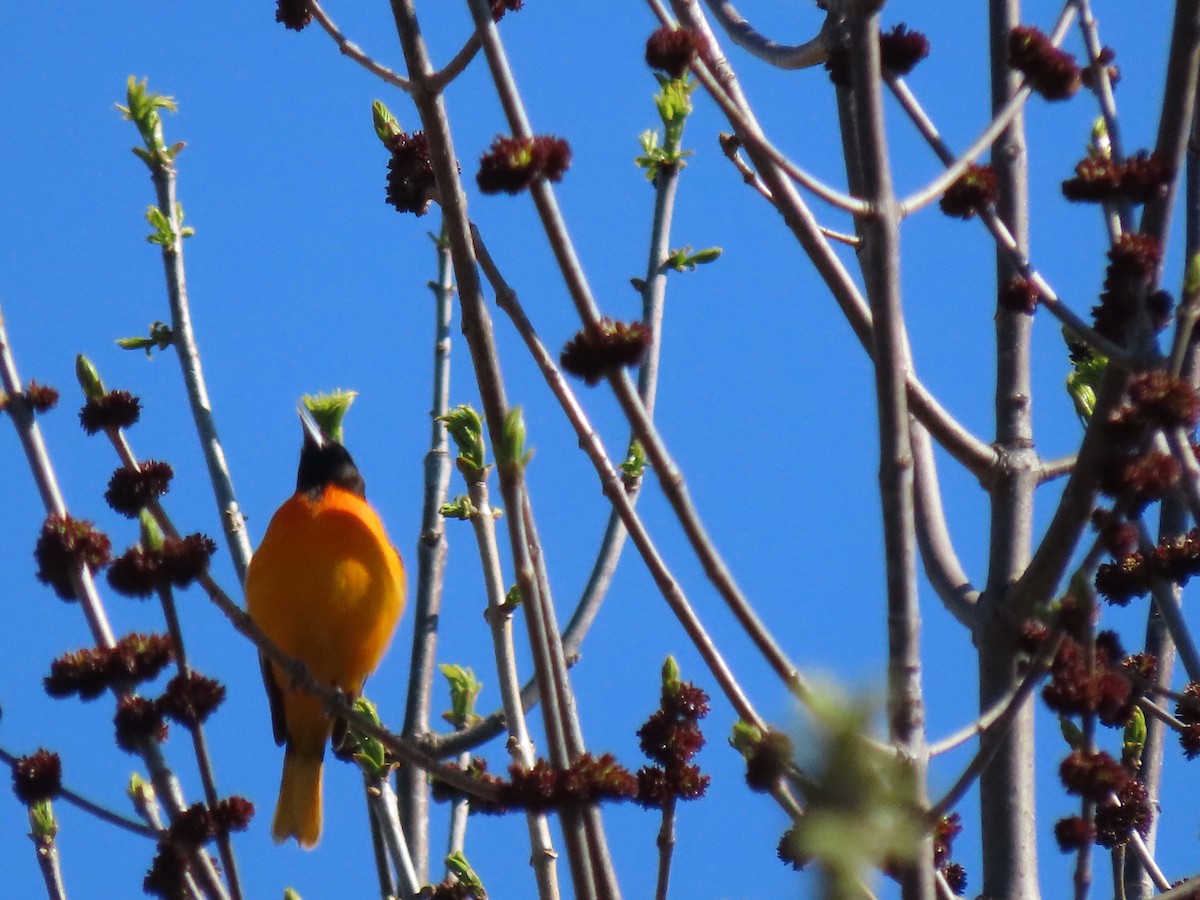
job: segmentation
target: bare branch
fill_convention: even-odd
[[[341,53],[357,63],[370,72],[389,84],[407,92],[411,90],[411,84],[404,78],[385,66],[379,63],[366,53],[356,44],[348,39],[335,25],[317,0],[308,0],[308,5],[313,17],[334,41]]]
[[[707,6],[734,43],[757,58],[779,68],[792,70],[812,67],[824,63],[829,53],[826,31],[829,19],[828,13],[822,28],[814,38],[800,45],[781,45],[760,34],[743,18],[729,0],[706,0]]]

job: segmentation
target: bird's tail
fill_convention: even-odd
[[[285,757],[279,796],[272,827],[273,838],[278,843],[294,837],[302,848],[310,848],[316,845],[320,838],[322,819],[322,757],[300,754],[289,747]]]

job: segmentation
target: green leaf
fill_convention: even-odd
[[[763,735],[761,730],[754,725],[738,720],[733,726],[729,744],[746,758],[748,759],[762,739]]]
[[[668,655],[663,665],[661,674],[663,690],[669,693],[678,691],[680,681],[678,664],[672,655]]]
[[[1125,727],[1123,737],[1123,751],[1122,758],[1127,764],[1140,765],[1142,755],[1147,737],[1147,729],[1145,715],[1140,707],[1134,706],[1129,720]]]
[[[482,883],[477,875],[471,867],[462,851],[456,851],[443,859],[447,868],[456,881],[465,888],[478,900],[486,900],[487,894]]]
[[[56,836],[58,828],[54,815],[51,800],[41,800],[30,806],[28,812],[31,829],[33,837],[44,840],[50,840]]]
[[[437,419],[444,423],[451,438],[455,443],[459,453],[458,460],[476,473],[476,477],[481,477],[486,470],[486,446],[483,436],[483,425],[480,415],[471,406],[462,404]]]
[[[1186,269],[1183,287],[1184,301],[1195,299],[1200,293],[1200,252],[1190,258]]]
[[[496,452],[497,463],[504,467],[513,467],[523,471],[534,454],[525,451],[526,431],[522,408],[518,406],[510,409],[504,419],[501,438],[497,443]]]
[[[159,166],[168,167],[174,154],[168,151],[163,140],[160,110],[174,111],[177,107],[173,98],[148,91],[146,78],[139,82],[134,76],[128,76],[125,105],[117,104],[117,109],[136,126],[145,146],[144,152],[135,147],[134,152],[151,167]]]
[[[356,391],[337,388],[330,393],[305,394],[300,401],[312,416],[322,434],[339,443],[344,443],[343,421],[350,407],[358,395]]]
[[[468,495],[457,495],[448,502],[441,505],[438,512],[442,517],[463,520],[468,520],[474,515],[476,511]]]
[[[163,547],[164,536],[155,519],[147,510],[143,509],[139,513],[140,543],[144,549],[159,550]]]
[[[1098,391],[1107,371],[1108,359],[1092,352],[1083,360],[1073,363],[1073,370],[1066,379],[1066,387],[1082,424],[1086,427],[1094,410]]]
[[[639,478],[643,476],[647,464],[644,448],[635,437],[630,443],[626,458],[619,466],[626,475],[631,478]]]
[[[458,729],[465,728],[480,718],[474,711],[476,699],[483,688],[482,682],[477,681],[471,669],[454,664],[442,664],[438,667],[448,682],[451,696],[451,709],[441,717]]]
[[[692,271],[699,265],[711,263],[720,257],[722,249],[718,247],[710,247],[694,252],[688,244],[680,249],[672,250],[664,262],[664,267],[677,271]]]
[[[372,778],[386,778],[395,765],[387,760],[386,750],[379,740],[358,730],[352,722],[347,727],[346,741],[354,748],[353,757],[365,774]],[[366,698],[360,696],[354,700],[354,710],[364,716],[373,724],[377,726],[381,724],[375,705]]]
[[[1068,745],[1074,750],[1082,748],[1086,742],[1082,731],[1074,722],[1069,719],[1060,716],[1059,720],[1060,732]]]
[[[372,111],[373,123],[375,132],[383,144],[390,149],[392,139],[403,132],[396,118],[381,100],[375,100],[372,105]]]
[[[106,392],[103,382],[96,368],[89,358],[82,354],[78,354],[76,358],[76,364],[75,368],[77,380],[86,398],[90,400],[97,400],[104,396]]]
[[[149,337],[133,337],[119,338],[115,341],[121,349],[132,350],[145,350],[148,358],[154,348],[165,349],[171,346],[174,340],[174,336],[169,326],[160,321],[156,321],[150,325]]]

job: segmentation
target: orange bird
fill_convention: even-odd
[[[304,439],[297,475],[296,492],[277,510],[249,567],[245,589],[248,612],[257,625],[288,655],[302,661],[316,679],[356,697],[387,649],[405,602],[405,574],[402,560],[388,538],[380,518],[365,498],[365,484],[348,451],[338,442],[324,436],[303,410]],[[335,725],[319,698],[293,686],[287,672],[263,658],[262,665],[276,743],[286,748],[279,797],[271,830],[276,843],[295,837],[301,847],[312,848],[320,838],[322,815],[322,760]]]

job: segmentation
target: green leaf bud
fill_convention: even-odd
[[[350,407],[358,395],[357,391],[336,389],[331,392],[303,396],[300,401],[312,416],[322,434],[339,443],[344,443],[343,421]]]
[[[75,370],[77,379],[86,399],[93,400],[98,400],[105,395],[106,391],[102,380],[93,363],[84,354],[78,354],[76,358]]]

